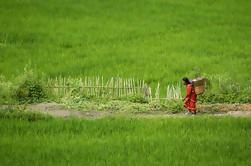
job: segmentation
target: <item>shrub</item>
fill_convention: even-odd
[[[198,103],[251,103],[251,90],[242,90],[240,91],[236,91],[221,93],[215,93],[209,92],[197,97],[198,100]]]
[[[30,68],[26,67],[25,66],[24,72],[22,75],[17,78],[17,84],[15,87],[13,94],[13,98],[20,103],[31,103],[40,102],[46,99],[46,92],[45,90],[42,82],[34,72]]]
[[[176,113],[182,111],[183,107],[183,101],[179,100],[168,100],[166,104],[165,104],[168,110],[173,111],[171,112]]]
[[[137,103],[148,103],[148,100],[144,97],[141,95],[137,95],[129,97],[128,97],[130,102]]]

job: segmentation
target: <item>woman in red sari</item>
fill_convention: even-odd
[[[193,85],[191,83],[188,78],[187,79],[186,77],[182,79],[184,84],[186,85],[186,95],[183,99],[184,102],[185,100],[184,107],[187,108],[188,108],[189,112],[193,114],[194,116],[196,113],[196,100],[197,96],[194,89]]]

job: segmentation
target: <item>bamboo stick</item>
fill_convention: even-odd
[[[64,77],[63,90],[63,96],[65,96],[66,92],[65,84],[66,82],[66,78]]]
[[[152,97],[151,88],[149,86],[148,93],[148,101],[150,98],[151,103],[152,101]]]
[[[123,86],[123,79],[121,77],[120,82],[120,88],[121,86],[120,93],[120,97],[124,96],[123,95],[123,88],[122,90]]]
[[[87,80],[88,82],[87,77],[88,76],[85,76],[84,87],[84,95],[87,95],[87,89],[85,89],[88,85],[87,84]]]
[[[108,95],[110,92],[110,88],[108,92],[109,80],[108,78],[108,80],[105,87],[105,95]]]
[[[118,84],[117,80],[118,82],[118,77],[115,81],[114,96],[117,97],[117,94]]]
[[[129,90],[128,83],[128,79],[125,80],[126,86],[125,85],[126,91],[126,96],[129,96]]]
[[[134,94],[135,96],[137,93],[137,89],[135,85],[135,79],[133,77],[133,82]]]
[[[96,92],[98,99],[99,97],[100,90],[99,92],[100,89],[99,84],[99,77],[100,76],[96,77]]]
[[[143,96],[144,97],[146,97],[146,92],[144,80],[143,80],[142,84]]]
[[[58,80],[56,76],[55,83],[55,87],[54,85],[55,89],[54,87],[55,95],[58,96]]]
[[[104,97],[104,84],[103,75],[102,78],[102,97]]]
[[[141,94],[140,93],[140,87],[138,77],[137,79],[137,95]]]
[[[124,78],[124,96],[126,96],[126,83]]]
[[[131,96],[132,91],[131,90],[131,79],[128,80],[129,88],[129,95]]]
[[[159,90],[160,84],[158,83],[155,94],[155,100],[158,101],[159,99]]]
[[[79,79],[79,84],[78,82],[80,90],[82,93],[83,91],[83,84],[81,76]]]

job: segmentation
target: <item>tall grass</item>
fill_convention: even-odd
[[[119,76],[126,78],[132,77],[146,80],[149,85],[155,85],[159,80],[162,86],[179,81],[183,76],[194,77],[203,75],[210,76],[219,75],[229,77],[244,86],[251,85],[250,73],[251,69],[250,46],[251,35],[249,19],[251,4],[249,0],[220,0],[216,1],[208,0],[188,0],[184,1],[170,0],[108,0],[104,1],[94,0],[86,0],[82,1],[76,0],[63,0],[59,1],[51,0],[46,1],[40,0],[0,0],[0,73],[10,78],[18,75],[29,61],[39,72],[43,72],[51,76],[65,75],[78,76],[85,74],[89,76],[96,75],[102,75],[107,78]]]
[[[0,155],[1,165],[95,165],[174,165],[204,165],[230,165],[246,166],[251,164],[250,155],[250,132],[251,118],[217,117],[199,116],[194,118],[136,118],[115,118],[109,117],[101,119],[92,120],[76,119],[53,119],[32,121],[24,120],[4,119],[1,116],[0,125]]]

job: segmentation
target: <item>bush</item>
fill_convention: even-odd
[[[182,111],[183,109],[183,101],[179,100],[168,100],[166,104],[165,104],[168,110],[172,111],[172,113],[176,113]]]
[[[148,100],[144,97],[141,95],[137,95],[129,97],[128,97],[130,102],[137,103],[148,103]]]
[[[222,93],[211,93],[209,92],[197,97],[198,100],[198,103],[251,103],[251,90],[240,90],[242,91],[237,91]]]
[[[34,103],[44,101],[42,100],[46,99],[46,92],[44,89],[44,88],[43,84],[41,80],[39,80],[38,76],[34,74],[33,70],[30,70],[32,69],[26,67],[24,70],[24,71],[23,75],[19,76],[17,80],[17,84],[15,87],[13,94],[13,98],[20,103]]]

